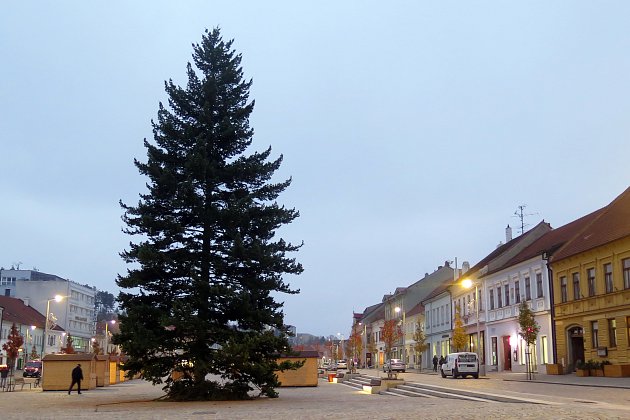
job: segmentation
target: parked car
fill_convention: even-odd
[[[337,368],[340,369],[347,369],[348,367],[347,360],[343,359],[337,361]]]
[[[404,373],[406,369],[406,366],[401,359],[391,359],[387,360],[383,367],[383,371],[385,372],[390,371],[397,371],[402,372]]]
[[[32,377],[39,378],[41,375],[42,366],[42,362],[40,361],[34,361],[36,360],[27,362],[23,370],[23,377]]]
[[[325,370],[330,371],[335,370],[336,372],[337,368],[337,365],[334,363],[330,364],[325,367]]]
[[[469,375],[476,379],[479,377],[479,361],[476,353],[466,352],[462,352],[458,353],[452,353],[447,356],[444,363],[441,367],[441,374],[443,378],[445,378],[450,375],[454,379],[458,377],[464,378]]]

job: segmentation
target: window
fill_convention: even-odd
[[[595,296],[596,292],[595,291],[595,270],[594,268],[591,268],[587,269],[587,275],[588,291],[589,297]]]
[[[630,258],[628,258],[623,260],[622,261],[623,274],[624,282],[624,289],[630,289]]]
[[[609,339],[609,347],[617,347],[617,333],[616,320],[614,319],[608,319]]]
[[[581,298],[580,288],[579,279],[579,273],[574,273],[572,274],[573,284],[573,292],[574,300],[577,300]]]
[[[492,337],[491,340],[491,349],[492,353],[491,358],[491,363],[494,367],[498,365],[498,356],[497,358],[498,352],[497,337]]]
[[[542,277],[542,273],[536,273],[536,281],[537,293],[537,297],[540,298],[544,296],[543,284]]]
[[[502,303],[502,299],[501,288],[499,287],[497,287],[497,298],[498,308],[499,308],[503,307]]]
[[[612,264],[610,263],[606,263],[608,264],[604,264],[604,271],[605,287],[606,293],[612,293],[613,291],[613,285],[612,268]]]
[[[564,303],[568,301],[567,286],[567,280],[565,276],[560,277],[561,295],[561,302]]]
[[[520,303],[520,282],[519,280],[515,280],[514,287],[515,285],[514,292],[515,303]]]
[[[491,289],[489,291],[489,299],[490,309],[493,310],[494,310],[495,306],[494,295],[494,291],[495,290]]]
[[[481,311],[483,310],[482,299],[482,293],[481,289],[478,289],[477,291],[477,295],[478,307],[479,311]]]
[[[592,348],[595,349],[599,347],[598,334],[598,321],[591,321],[591,336]]]
[[[525,278],[525,300],[527,301],[531,300],[531,286],[530,277],[528,276],[526,277]]]
[[[467,296],[466,313],[469,315],[471,312],[471,300],[470,295]]]
[[[510,304],[509,286],[509,284],[505,284],[507,285],[504,285],[505,303],[505,306],[509,306]]]

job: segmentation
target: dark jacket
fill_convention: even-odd
[[[72,380],[74,381],[78,381],[83,380],[83,376],[81,367],[80,366],[76,366],[72,371]]]

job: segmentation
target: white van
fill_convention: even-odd
[[[479,376],[479,361],[476,353],[466,352],[460,352],[458,353],[452,353],[448,355],[441,367],[441,374],[443,378],[450,375],[455,379],[460,376],[464,378],[469,375],[473,376],[477,380]]]

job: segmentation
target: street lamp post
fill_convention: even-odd
[[[34,333],[35,328],[36,330],[36,326],[33,325],[28,329],[26,331],[26,342],[24,348],[25,353],[24,354],[24,363],[26,364],[28,361],[28,353],[30,350],[28,346],[29,346],[29,341],[32,342],[32,337],[33,339]],[[29,329],[33,332],[33,333],[29,334]]]
[[[47,338],[48,324],[49,322],[50,304],[51,301],[61,302],[63,300],[63,296],[59,295],[55,295],[55,297],[47,300],[46,315],[44,328],[43,332],[42,349],[41,355],[43,360],[43,358],[45,354],[45,343]]]
[[[475,291],[475,296],[476,318],[476,327],[477,343],[476,350],[479,366],[479,372],[481,375],[485,375],[485,362],[482,366],[482,362],[480,350],[481,347],[480,334],[479,305],[478,283],[473,281],[469,279],[464,279],[461,284],[466,288],[471,288],[474,283]]]
[[[116,322],[116,320],[112,320],[105,322],[105,348],[104,353],[105,355],[109,354],[108,349],[108,325],[110,322],[113,326]]]
[[[402,359],[404,364],[406,365],[407,363],[406,357],[405,338],[405,313],[403,304],[401,302],[401,307],[395,307],[394,309],[396,313],[402,312]]]

